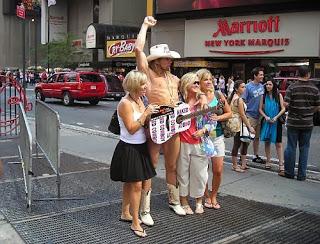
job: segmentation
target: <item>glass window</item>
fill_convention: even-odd
[[[76,82],[76,74],[69,74],[67,77],[67,82]]]
[[[57,82],[64,82],[64,78],[65,74],[60,74],[58,77]]]
[[[93,74],[80,74],[80,80],[83,82],[101,82],[103,81],[101,77],[99,76],[101,75]]]

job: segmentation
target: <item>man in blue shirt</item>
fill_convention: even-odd
[[[264,159],[263,161],[262,158],[258,156],[259,146],[260,125],[261,125],[260,121],[259,106],[261,96],[264,94],[264,87],[262,84],[264,76],[264,72],[262,68],[257,67],[252,70],[253,80],[246,85],[246,89],[243,95],[243,99],[244,99],[247,106],[246,114],[252,127],[254,128],[255,132],[256,132],[255,137],[253,144],[253,149],[255,157],[256,156],[253,160],[253,162],[262,163],[264,163]]]

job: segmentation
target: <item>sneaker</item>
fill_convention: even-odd
[[[201,203],[197,203],[196,206],[195,212],[196,214],[200,214],[204,213],[204,209],[202,204]]]
[[[176,214],[181,216],[185,216],[186,214],[185,210],[182,208],[180,204],[169,204],[169,208],[173,210]]]
[[[191,205],[185,205],[181,207],[183,208],[183,209],[187,215],[191,215],[195,213],[193,211],[190,206]]]

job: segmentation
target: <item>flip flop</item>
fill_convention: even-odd
[[[119,221],[123,222],[132,223],[132,219],[128,219],[122,218],[120,216]],[[139,218],[139,224],[142,224],[142,222]]]
[[[216,204],[212,204],[213,209],[216,209],[217,210],[221,208],[220,204],[217,202]]]
[[[204,205],[206,208],[212,209],[213,208],[213,204],[208,202],[206,199]]]
[[[140,230],[133,229],[131,226],[130,228],[136,236],[141,237],[139,238],[143,238],[147,236],[147,235],[144,229],[142,231]]]
[[[248,166],[242,167],[244,166],[240,166],[241,169],[244,170],[250,169],[250,167]]]
[[[245,171],[239,167],[233,167],[232,165],[232,170],[239,173],[244,173]]]

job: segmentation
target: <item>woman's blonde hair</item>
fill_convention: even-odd
[[[189,72],[182,76],[180,80],[180,85],[179,90],[185,101],[187,100],[188,94],[188,89],[189,85],[194,83],[198,78],[197,74],[194,72]]]
[[[141,86],[147,83],[147,78],[146,74],[136,70],[131,70],[125,77],[122,85],[124,89],[124,90],[130,93],[135,93],[139,90]]]
[[[203,68],[204,69],[200,69],[196,72],[200,80],[200,81],[205,80],[210,78],[212,79],[213,77],[211,72],[207,69]]]

